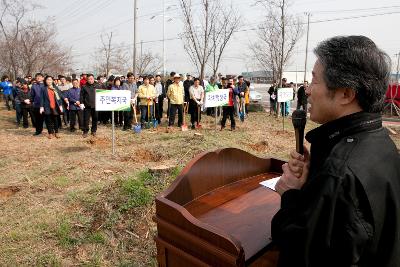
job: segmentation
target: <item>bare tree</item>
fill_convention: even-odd
[[[289,14],[289,10],[290,4],[289,0],[259,0],[255,2],[265,7],[266,13],[265,21],[259,25],[258,36],[258,40],[254,43],[250,44],[250,48],[254,55],[254,57],[262,68],[267,71],[272,71],[274,80],[279,80],[281,83],[283,70],[288,63],[292,54],[296,44],[303,34],[303,25],[300,18]]]
[[[240,27],[240,16],[235,10],[232,5],[229,9],[222,9],[221,13],[217,19],[217,22],[213,26],[211,33],[211,41],[212,45],[211,56],[211,65],[213,72],[213,76],[216,77],[223,54],[224,51],[227,45],[235,31]]]
[[[20,75],[31,74],[35,71],[51,73],[63,73],[69,67],[70,61],[70,51],[62,47],[55,41],[57,33],[51,20],[41,21],[26,21],[26,15],[39,7],[32,2],[19,0],[1,0],[0,14],[0,27],[1,31],[0,46],[0,65],[3,70],[7,70],[13,79]]]
[[[155,74],[162,69],[162,59],[157,55],[155,55],[150,52],[144,52],[146,53],[141,53],[141,54],[137,61],[137,68],[138,73],[143,74]]]
[[[303,25],[301,22],[300,18],[289,14],[289,0],[257,0],[256,3],[265,7],[267,13],[265,20],[259,27],[258,36],[259,42],[255,44],[250,44],[252,50],[260,65],[264,65],[264,69],[270,68],[273,71],[273,80],[279,80],[279,85],[282,86],[283,69],[288,64],[294,48],[303,33]],[[279,114],[279,105],[277,105],[277,114]]]
[[[18,43],[18,38],[20,31],[22,21],[28,11],[29,3],[25,3],[25,6],[22,0],[18,0],[14,1],[10,0],[1,0],[0,15],[0,27],[2,32],[3,38],[3,44],[6,48],[5,50],[8,57],[8,62],[12,70],[12,74],[14,78],[18,75],[18,68],[16,60],[16,56],[17,50],[16,44]]]
[[[113,37],[112,31],[110,34],[102,34],[100,37],[102,45],[97,50],[94,54],[94,58],[95,62],[94,68],[100,73],[104,73],[108,77],[112,70],[119,72],[124,72],[127,68],[129,56],[128,52],[124,49],[125,45],[123,44],[119,45],[115,45],[112,41]]]
[[[105,62],[105,73],[107,78],[109,76],[110,68],[110,64],[112,43],[112,38],[113,34],[111,31],[110,35],[107,35],[107,40],[105,43],[103,36],[104,35],[101,35],[102,49],[104,54]]]
[[[206,65],[213,50],[212,37],[212,33],[222,8],[219,0],[201,0],[200,5],[200,10],[193,10],[192,0],[180,0],[180,4],[183,15],[184,25],[184,31],[182,35],[182,40],[184,44],[184,47],[189,57],[196,67],[199,73],[200,78],[204,79]],[[195,14],[199,14],[199,16],[195,16]]]
[[[71,57],[69,49],[61,47],[59,44],[54,41],[56,37],[56,31],[51,21],[50,20],[43,22],[31,22],[22,29],[20,35],[19,42],[20,58],[23,58],[20,63],[21,72],[25,74],[30,74],[36,71],[55,74],[60,73],[64,73],[69,69]]]

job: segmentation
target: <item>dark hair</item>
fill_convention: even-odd
[[[250,85],[250,81],[248,81],[246,80],[245,82],[248,88]]]
[[[66,81],[71,82],[72,81],[71,77],[66,77]]]
[[[361,108],[367,112],[382,112],[385,96],[389,81],[391,66],[390,59],[388,55],[377,47],[375,43],[370,39],[364,36],[337,36],[322,42],[313,50],[324,68],[323,77],[326,84],[329,90],[334,90],[340,88],[348,88],[353,89],[356,93],[356,98]]]
[[[154,77],[160,77],[161,79],[161,75],[158,74]]]
[[[131,72],[128,72],[127,74],[127,78],[129,78],[135,75]]]
[[[148,76],[144,76],[143,79],[143,81],[147,79],[149,80],[151,78]]]
[[[147,77],[150,79],[154,78],[154,76],[150,75]]]
[[[240,79],[244,77],[241,75],[240,76],[239,75],[237,79]]]
[[[44,79],[45,86],[47,86],[46,81],[48,78],[52,78],[54,84],[54,77],[50,75],[47,75]]]
[[[86,75],[87,78],[92,77],[94,78],[94,75],[92,74],[84,74],[82,75]]]
[[[114,86],[116,83],[116,81],[120,81],[121,83],[121,79],[118,77],[116,77],[113,82]]]
[[[6,75],[3,75],[1,79],[1,81],[5,81],[3,80],[10,78]]]
[[[198,78],[194,78],[193,82],[200,81],[200,79]]]
[[[79,82],[78,79],[74,78],[73,80],[72,78],[72,82],[76,81]]]
[[[36,79],[39,75],[40,76],[44,77],[45,76],[41,73],[36,73],[35,76]]]
[[[177,73],[175,72],[171,72],[170,75],[171,77],[175,75]]]

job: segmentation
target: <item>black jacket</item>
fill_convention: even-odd
[[[299,88],[297,92],[297,102],[298,104],[302,104],[306,105],[307,103],[307,96],[305,91],[305,87],[303,86],[299,87]]]
[[[32,103],[28,104],[27,105],[24,101],[28,99],[30,100],[31,98],[31,90],[29,89],[25,92],[21,89],[18,90],[17,99],[20,101],[22,109],[23,108],[30,108],[32,105]]]
[[[185,94],[185,102],[189,102],[190,98],[190,94],[189,91],[190,87],[194,84],[194,81],[192,80],[185,80],[183,83]]]
[[[80,99],[80,103],[83,104],[84,104],[85,108],[95,108],[95,101],[96,89],[100,89],[100,87],[97,83],[91,84],[87,83],[81,88]]]
[[[380,115],[360,112],[335,120],[309,132],[305,138],[311,143],[311,154],[310,171],[307,181],[301,190],[289,190],[282,195],[281,208],[272,221],[272,238],[281,250],[279,266],[354,267],[400,267],[400,159],[397,149],[383,127]]]

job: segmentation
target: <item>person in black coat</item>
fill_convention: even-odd
[[[21,105],[21,109],[23,120],[23,125],[24,129],[29,127],[28,118],[28,113],[31,118],[32,125],[35,127],[35,118],[33,112],[31,100],[31,92],[26,81],[22,81],[21,83],[21,87],[18,91],[17,99],[18,99]]]
[[[299,88],[297,92],[297,109],[302,109],[306,111],[307,113],[307,98],[306,91],[308,87],[308,81],[305,81],[303,85],[300,87]]]
[[[57,138],[61,137],[58,134],[59,124],[58,117],[63,111],[62,93],[58,89],[53,83],[53,78],[47,75],[44,81],[45,86],[41,93],[40,104],[40,113],[45,115],[45,120],[48,131],[48,137],[50,140],[53,136]]]
[[[81,88],[80,97],[80,104],[82,104],[81,108],[83,109],[83,137],[86,138],[88,134],[89,130],[89,124],[90,118],[92,119],[91,134],[94,136],[96,136],[98,120],[98,113],[96,110],[96,105],[95,100],[96,90],[99,86],[95,82],[93,74],[87,74],[87,83]]]
[[[321,42],[314,51],[317,57],[313,70],[313,81],[306,91],[310,105],[310,119],[322,125],[307,133],[306,138],[311,145],[310,152],[305,147],[303,156],[295,151],[291,152],[289,162],[282,166],[283,174],[274,188],[281,196],[281,206],[271,222],[272,240],[280,252],[278,267],[294,266],[311,267],[396,267],[400,265],[400,157],[395,144],[382,124],[381,114],[391,71],[390,57],[377,47],[373,41],[363,36],[339,36]]]

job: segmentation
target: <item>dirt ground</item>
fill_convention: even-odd
[[[153,241],[156,229],[152,219],[154,212],[153,197],[169,185],[184,166],[196,155],[202,152],[225,147],[236,147],[262,157],[274,157],[286,159],[289,152],[295,147],[294,134],[290,121],[286,119],[285,132],[282,128],[282,119],[276,119],[263,112],[252,113],[244,123],[237,122],[237,130],[233,132],[228,130],[220,131],[215,130],[214,118],[203,116],[202,130],[183,132],[176,127],[167,133],[164,123],[155,130],[144,130],[139,134],[116,130],[116,157],[111,156],[111,127],[100,125],[97,138],[82,138],[80,133],[70,133],[65,130],[61,130],[61,139],[47,139],[45,135],[33,138],[34,129],[17,128],[14,123],[15,113],[0,107],[0,266],[155,266],[155,245]],[[158,174],[150,174],[147,169],[162,165],[171,167],[169,172]],[[399,135],[392,135],[398,147],[400,147],[400,139]],[[314,128],[316,124],[308,123],[307,128]]]

